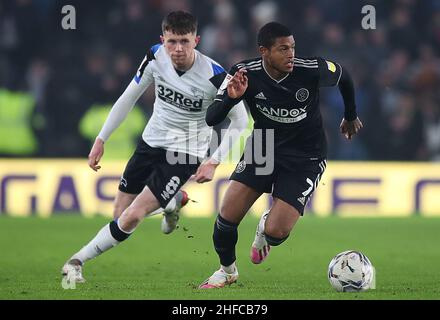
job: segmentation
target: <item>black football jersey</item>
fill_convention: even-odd
[[[326,86],[337,86],[342,74],[342,68],[338,63],[332,62],[319,57],[307,58],[295,57],[293,71],[284,78],[278,81],[270,77],[264,68],[261,57],[243,61],[233,66],[228,74],[233,75],[241,68],[247,69],[248,87],[242,98],[248,106],[254,120],[254,129],[274,129],[275,147],[275,154],[304,158],[319,158],[326,157],[327,151],[327,145],[319,105],[319,88]],[[219,89],[217,99],[223,99],[227,94],[227,90]]]

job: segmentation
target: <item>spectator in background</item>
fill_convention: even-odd
[[[263,0],[250,8],[250,16],[251,20],[250,25],[250,34],[257,34],[260,28],[268,22],[275,21],[279,20],[279,6],[276,1],[268,0]],[[249,43],[251,48],[255,47],[255,40],[253,37],[249,37]]]
[[[322,13],[317,6],[312,4],[308,6],[304,9],[304,14],[301,18],[299,24],[296,25],[294,30],[298,30],[297,42],[305,44],[300,49],[301,55],[308,56],[312,56],[318,52],[317,49],[318,43],[320,42],[322,34]]]
[[[418,42],[418,36],[417,31],[411,23],[411,13],[407,7],[396,7],[391,16],[391,22],[389,34],[389,40],[392,48],[396,49],[400,49],[412,55],[414,54],[414,44]]]
[[[246,33],[236,21],[237,15],[235,7],[227,0],[216,3],[213,9],[213,18],[212,22],[206,26],[201,34],[201,51],[212,57],[216,60],[220,60],[227,61],[228,67],[236,61],[231,59],[236,51],[245,49],[247,37]]]
[[[387,126],[380,142],[378,141],[383,147],[381,154],[383,160],[420,160],[424,148],[423,141],[423,130],[420,111],[416,107],[414,97],[408,93],[399,93],[396,103],[396,108],[386,116]]]

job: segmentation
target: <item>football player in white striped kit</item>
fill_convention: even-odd
[[[189,201],[186,192],[180,189],[191,176],[197,183],[212,181],[216,167],[227,155],[232,144],[228,141],[235,141],[247,126],[248,116],[243,103],[227,114],[231,122],[221,144],[210,158],[203,160],[206,156],[211,138],[212,130],[205,122],[206,109],[213,101],[219,88],[226,77],[226,72],[219,64],[195,49],[200,39],[197,33],[197,21],[189,12],[177,11],[167,15],[162,22],[161,44],[154,45],[149,49],[134,78],[112,108],[89,154],[89,166],[96,171],[100,169],[99,162],[104,152],[104,143],[125,118],[144,91],[154,82],[156,96],[153,114],[146,127],[135,151],[124,171],[115,200],[114,211],[114,220],[104,226],[92,240],[70,258],[62,268],[62,274],[68,281],[83,282],[82,267],[85,262],[108,250],[128,238],[144,217],[164,212],[162,227],[163,233],[171,233],[176,227],[179,209]]]

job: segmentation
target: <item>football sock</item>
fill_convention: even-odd
[[[229,274],[231,274],[235,272],[236,271],[236,267],[235,262],[233,263],[232,264],[228,266],[223,266],[222,264],[221,269],[224,271]]]
[[[71,260],[75,259],[79,260],[82,264],[89,260],[94,258],[98,256],[104,252],[117,245],[121,242],[128,238],[129,236],[134,230],[127,232],[121,229],[117,221],[112,221],[101,229],[93,239],[78,252],[72,256]]]
[[[254,241],[254,245],[258,248],[260,249],[267,244],[267,241],[265,239],[264,228],[265,230],[265,222],[268,216],[267,213],[270,211],[268,210],[264,212],[259,222],[258,228],[256,234]]]
[[[214,225],[213,240],[215,249],[220,258],[220,262],[222,266],[231,266],[236,259],[235,252],[235,246],[237,242],[238,238],[238,233],[237,229],[238,225],[230,222],[218,215]]]
[[[146,217],[150,217],[155,215],[160,214],[164,212],[170,212],[175,210],[176,206],[176,201],[175,197],[173,198],[172,198],[165,208],[161,208],[161,207],[157,209],[150,213],[148,213],[144,216]]]
[[[265,238],[268,244],[272,246],[277,246],[283,243],[289,236],[289,235],[283,238],[277,238],[270,236],[266,234],[265,233]]]

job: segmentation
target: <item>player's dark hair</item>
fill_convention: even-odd
[[[197,33],[197,24],[198,26],[197,20],[193,15],[187,12],[181,11],[175,11],[170,13],[163,19],[162,24],[162,32],[169,31],[178,35],[182,35],[190,33]]]
[[[292,32],[285,26],[277,22],[270,22],[266,24],[259,30],[257,38],[257,44],[266,48],[270,48],[275,42],[276,38],[283,37],[287,37],[292,35]]]

